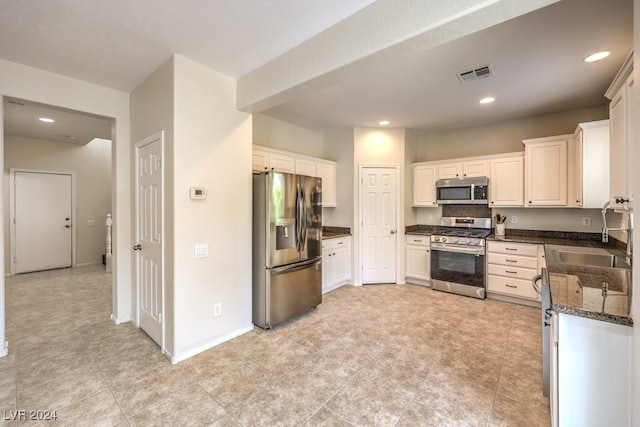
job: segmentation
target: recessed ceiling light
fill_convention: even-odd
[[[487,104],[491,103],[495,101],[495,98],[491,97],[487,97],[482,99],[479,101],[481,104]]]
[[[585,62],[595,62],[603,59],[609,56],[611,52],[607,51],[601,51],[603,52],[598,52],[590,55],[585,58],[584,59]]]
[[[378,124],[382,126],[385,126],[390,124],[391,123],[387,120],[380,120]]]
[[[49,123],[53,123],[54,121],[53,119],[45,117],[40,117],[39,120],[43,122]]]

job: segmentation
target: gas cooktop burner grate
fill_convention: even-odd
[[[485,238],[491,234],[490,230],[482,229],[457,229],[441,229],[434,233],[434,235],[449,236],[459,237],[476,238]]]

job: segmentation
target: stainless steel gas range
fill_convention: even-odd
[[[491,232],[491,218],[449,217],[441,217],[441,230],[431,235],[431,274],[433,289],[484,299],[486,294],[485,273],[485,239]]]

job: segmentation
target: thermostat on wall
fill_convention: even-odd
[[[202,200],[206,198],[206,190],[205,188],[195,187],[191,187],[190,190],[190,198],[194,200]]]

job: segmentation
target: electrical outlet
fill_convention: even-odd
[[[516,216],[511,216],[511,222],[512,224],[516,224],[518,221],[518,217]]]
[[[433,219],[433,215],[430,213],[429,213],[427,218],[428,220],[432,220]]]
[[[87,220],[87,226],[90,227],[95,227],[96,225],[96,221],[94,220]]]
[[[583,226],[590,226],[591,224],[591,217],[582,217],[582,222],[581,222]]]
[[[216,317],[220,316],[222,312],[222,308],[221,303],[218,303],[214,304],[214,317]]]

